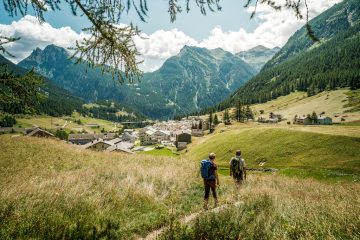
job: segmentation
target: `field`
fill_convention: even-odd
[[[341,119],[345,120],[345,122],[350,122],[360,120],[360,113],[358,105],[359,94],[358,91],[351,91],[347,89],[334,90],[336,91],[323,92],[311,97],[307,97],[306,93],[302,92],[297,92],[289,94],[290,95],[280,97],[275,100],[266,103],[253,105],[252,108],[258,116],[268,117],[270,112],[280,113],[291,122],[295,115],[300,116],[310,114],[315,111],[318,114],[325,111],[325,115],[332,117],[334,122],[342,122]],[[260,110],[264,110],[264,114],[260,114]]]
[[[283,127],[270,127],[253,124],[237,124],[229,126],[220,126],[215,133],[201,138],[195,138],[188,152],[174,158],[169,155],[169,151],[162,149],[152,153],[129,155],[117,153],[106,153],[80,149],[63,141],[4,135],[0,136],[0,239],[10,239],[45,238],[50,239],[87,238],[137,239],[163,226],[172,226],[159,237],[165,239],[216,239],[221,238],[240,239],[358,239],[360,235],[359,181],[360,167],[360,138],[347,133],[348,127],[336,126],[338,135],[313,132]],[[202,212],[202,181],[198,173],[199,161],[210,152],[216,152],[221,175],[220,205],[224,206],[220,212]],[[279,168],[280,172],[270,173],[250,172],[244,188],[235,189],[228,173],[227,163],[237,148],[241,148],[249,167],[260,167],[259,162],[265,167]],[[179,219],[194,212],[199,213],[195,220],[185,225],[179,223]],[[359,129],[353,125],[354,132]]]
[[[241,149],[249,167],[256,168],[262,167],[280,169],[280,173],[290,175],[314,177],[318,179],[341,180],[360,181],[360,127],[355,127],[350,128],[341,126],[329,127],[330,131],[325,134],[318,133],[322,128],[326,130],[326,126],[314,128],[310,127],[277,127],[265,126],[254,124],[236,124],[231,126],[220,126],[218,130],[213,134],[201,139],[197,139],[198,143],[190,148],[189,157],[196,159],[201,159],[206,158],[209,152],[215,152],[218,156],[218,162],[224,174],[228,174],[228,164],[236,149]]]
[[[121,125],[116,124],[105,120],[87,117],[79,116],[81,115],[75,113],[69,117],[51,117],[47,116],[29,117],[17,118],[17,123],[16,127],[28,128],[36,125],[44,129],[50,130],[54,130],[62,128],[68,132],[72,131],[75,132],[80,132],[85,131],[91,133],[99,133],[103,129],[106,131],[118,131]],[[79,121],[80,119],[80,124],[75,121]],[[98,128],[93,126],[98,125]]]

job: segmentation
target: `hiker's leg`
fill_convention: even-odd
[[[205,192],[204,199],[204,203],[203,207],[205,210],[208,209],[208,202],[210,191],[210,186],[206,180],[204,180],[204,188]]]
[[[214,201],[214,207],[217,207],[218,203],[217,193],[216,188],[216,182],[214,181],[211,185],[212,197],[213,195]]]
[[[210,185],[205,179],[204,181],[204,189],[205,191],[204,200],[208,199],[210,194]]]

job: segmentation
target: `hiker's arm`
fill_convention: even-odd
[[[220,185],[218,173],[218,170],[215,171],[217,184],[219,186]]]
[[[246,179],[247,175],[247,173],[246,175],[247,171],[246,167],[243,168],[244,174],[244,179]]]

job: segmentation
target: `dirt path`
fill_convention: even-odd
[[[202,210],[185,216],[180,219],[180,223],[183,225],[190,223],[192,221],[202,213],[208,212],[217,213],[228,207],[232,205],[237,206],[237,207],[242,205],[242,202],[236,202],[232,204],[224,204],[217,207],[209,210],[207,211]],[[139,238],[139,240],[154,240],[158,238],[161,234],[169,228],[169,226],[165,226],[161,228],[160,228],[149,233],[146,237],[142,238]]]

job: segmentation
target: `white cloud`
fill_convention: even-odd
[[[276,11],[267,5],[262,4],[257,7],[256,20],[260,21],[258,27],[252,32],[248,32],[242,28],[237,31],[224,31],[219,27],[214,28],[208,38],[203,40],[199,45],[208,48],[215,48],[220,47],[226,50],[234,53],[248,49],[259,45],[263,45],[267,47],[283,46],[291,35],[293,34],[305,24],[305,19],[297,19],[292,9],[284,9],[281,11]],[[311,19],[341,0],[308,0],[309,12],[309,18]],[[302,12],[305,17],[306,12],[304,6],[302,6]],[[282,0],[276,2],[283,6],[284,1]],[[252,12],[254,8],[250,7],[247,12]]]
[[[223,31],[220,26],[215,27],[210,33],[209,37],[199,42],[177,29],[173,29],[169,31],[159,30],[149,35],[142,34],[143,38],[137,37],[134,40],[139,51],[142,55],[141,58],[145,60],[141,67],[144,71],[152,71],[158,69],[166,59],[177,54],[184,45],[190,45],[209,48],[211,49],[220,47],[233,53],[249,49],[258,45],[263,45],[268,47],[283,46],[289,37],[305,23],[305,20],[300,20],[295,17],[292,10],[275,11],[266,5],[258,5],[256,18],[252,21],[257,21],[258,25],[251,33],[242,28],[236,31]],[[69,27],[53,28],[49,23],[40,24],[36,18],[31,16],[26,16],[18,21],[14,21],[9,25],[0,25],[0,35],[12,36],[20,36],[21,40],[6,46],[17,58],[13,61],[18,61],[26,57],[37,47],[43,48],[49,44],[54,44],[63,47],[73,46],[76,40],[80,40],[86,36],[84,33],[77,33]],[[341,0],[308,0],[310,18],[314,17]],[[281,4],[285,0],[276,0]],[[249,7],[248,11],[251,12],[253,9]]]
[[[6,45],[7,50],[13,54],[16,58],[10,60],[17,62],[28,56],[36,47],[43,48],[50,44],[54,44],[58,46],[66,48],[74,45],[76,41],[83,39],[86,35],[83,33],[77,33],[69,27],[53,28],[50,24],[46,23],[40,24],[36,17],[28,15],[26,15],[18,21],[14,21],[9,25],[4,25],[0,24],[0,35],[5,36],[11,36],[20,37],[20,40]]]

